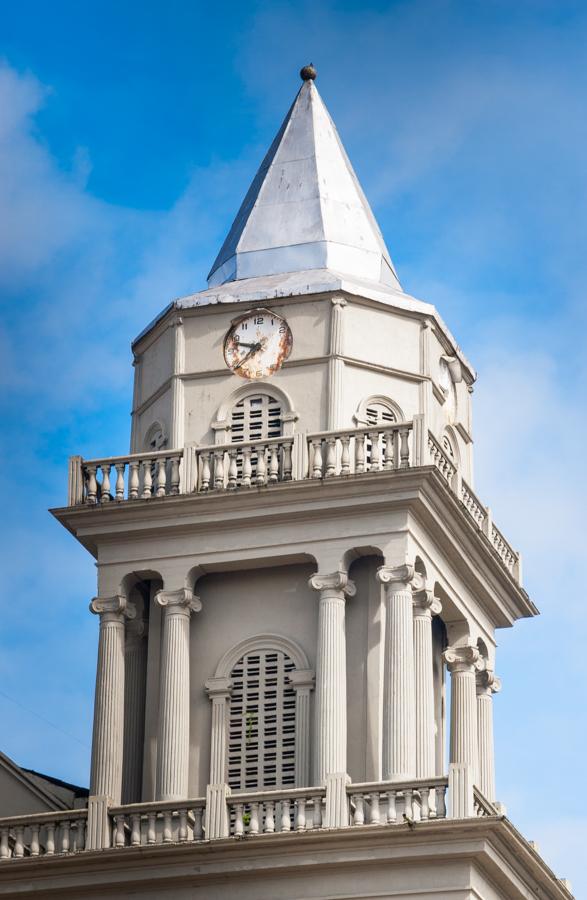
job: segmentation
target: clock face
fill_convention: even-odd
[[[234,321],[224,340],[224,356],[227,366],[236,374],[250,380],[271,376],[280,369],[283,363],[290,355],[293,343],[292,333],[285,319],[266,309],[257,309]]]

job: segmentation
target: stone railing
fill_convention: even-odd
[[[305,789],[276,790],[259,792],[240,792],[228,797],[229,819],[229,836],[241,837],[247,835],[278,833],[293,831],[303,831],[323,827],[323,807],[325,799],[325,788],[309,788]]]
[[[436,467],[470,519],[485,536],[505,567],[521,583],[521,559],[492,521],[491,514],[463,479],[457,466],[426,426],[424,417],[419,415],[411,422],[270,438],[263,440],[198,447],[190,443],[184,448],[106,458],[86,460],[79,456],[71,457],[69,463],[68,506],[85,505],[91,506],[167,497],[180,494],[240,491],[292,481],[329,479],[393,471],[428,465]]]
[[[112,808],[109,811],[113,825],[112,846],[118,848],[129,846],[142,846],[160,843],[178,843],[202,840],[204,836],[203,823],[206,802],[204,798],[186,801],[141,803]]]
[[[488,800],[481,792],[479,788],[475,787],[473,789],[473,802],[475,814],[477,817],[490,816],[495,816],[499,814],[498,810],[495,805]]]
[[[84,851],[86,844],[87,808],[81,810],[59,811],[0,819],[0,860],[15,858],[47,856]]]
[[[412,422],[395,425],[366,427],[342,431],[328,431],[307,435],[308,466],[307,477],[317,479],[407,468],[410,466],[410,454],[409,437],[412,430]]]
[[[191,489],[201,492],[213,490],[235,490],[239,488],[248,488],[292,480],[294,437],[280,437],[261,440],[209,446],[195,449],[194,484]]]
[[[446,796],[448,785],[448,778],[435,778],[420,781],[401,783],[377,783],[351,784],[347,787],[351,808],[351,822],[352,826],[370,824],[396,824],[407,822],[447,818]]]

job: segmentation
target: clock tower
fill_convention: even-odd
[[[70,459],[68,505],[52,512],[97,561],[97,596],[89,603],[100,630],[88,809],[0,822],[1,878],[66,897],[103,897],[292,898],[569,898],[571,894],[509,820],[495,788],[492,704],[499,690],[496,632],[538,612],[522,586],[520,558],[474,490],[471,405],[475,372],[435,307],[404,292],[377,224],[307,65],[301,87],[263,161],[212,266],[206,290],[172,301],[133,342],[134,384],[130,454],[98,459]]]

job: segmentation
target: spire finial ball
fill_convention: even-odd
[[[315,80],[317,76],[317,72],[312,63],[303,67],[300,71],[300,76],[303,81]]]

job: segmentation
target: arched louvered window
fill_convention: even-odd
[[[368,425],[384,425],[388,423],[396,423],[398,420],[397,415],[390,405],[377,401],[369,403],[366,407],[365,412],[365,417]]]
[[[162,426],[156,421],[149,429],[145,437],[145,451],[158,451],[164,449],[167,445],[167,438]]]
[[[457,459],[454,447],[452,442],[449,436],[445,433],[442,438],[442,446],[444,450],[452,462],[457,463]]]
[[[280,401],[267,394],[259,394],[245,397],[234,405],[231,415],[231,439],[233,443],[248,441],[262,440],[271,437],[279,437],[282,433],[282,409]]]
[[[231,671],[232,689],[229,710],[228,737],[228,784],[233,790],[264,789],[295,786],[296,781],[295,758],[296,732],[296,694],[287,676],[295,669],[294,663],[283,650],[269,648],[252,650],[242,656]]]

